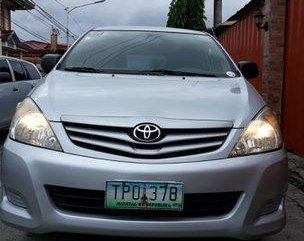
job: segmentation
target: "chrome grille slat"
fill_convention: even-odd
[[[180,134],[172,134],[169,136],[167,136],[162,140],[157,143],[161,144],[165,144],[173,142],[177,142],[190,140],[201,140],[209,138],[222,137],[227,137],[228,133],[226,132],[218,132],[220,133],[208,134],[188,134],[184,135]]]
[[[118,155],[133,158],[139,158],[154,159],[169,158],[181,156],[186,156],[210,152],[217,150],[222,146],[230,132],[231,127],[223,128],[190,129],[162,129],[163,136],[160,140],[154,143],[142,143],[132,138],[132,134],[133,128],[100,126],[70,123],[64,122],[63,125],[71,141],[76,145],[80,147],[110,154]]]
[[[141,152],[148,155],[158,154],[160,155],[170,153],[181,152],[193,149],[193,150],[201,148],[207,148],[218,147],[222,145],[222,142],[215,142],[213,143],[203,144],[189,145],[185,145],[178,147],[177,146],[173,147],[165,147],[160,150],[146,150],[134,148],[136,151]]]
[[[126,146],[113,143],[108,143],[96,140],[89,139],[78,137],[71,135],[70,136],[71,140],[75,141],[79,143],[83,143],[93,145],[99,147],[109,148],[113,148],[119,151],[127,152],[131,154],[135,151],[139,154],[152,155],[156,154],[160,155],[169,153],[187,151],[185,150],[193,149],[206,148],[217,147],[222,145],[222,142],[211,142],[207,144],[201,143],[202,144],[177,146],[171,147],[167,147],[155,149],[148,149],[134,148]]]
[[[70,134],[70,139],[79,143],[89,144],[94,146],[99,147],[111,148],[115,149],[119,151],[122,151],[132,153],[132,148],[127,146],[117,144],[113,143],[109,144],[109,143],[99,141],[91,139],[84,138],[78,137],[71,135]]]
[[[99,137],[104,138],[109,138],[132,143],[137,144],[142,143],[132,139],[127,133],[120,132],[106,131],[95,130],[88,128],[76,127],[78,128],[66,126],[66,130],[69,132],[80,134],[90,135]],[[164,137],[162,140],[158,141],[158,144],[168,144],[172,142],[175,142],[186,141],[190,139],[193,140],[200,140],[208,138],[219,137],[227,137],[227,132],[217,132],[219,133],[205,134],[196,134],[198,133],[182,135],[183,134],[172,134],[169,136]]]
[[[104,131],[89,129],[84,128],[66,127],[66,130],[70,132],[84,134],[89,135],[115,139],[128,142],[130,141],[134,141],[125,133],[122,133],[110,131]]]

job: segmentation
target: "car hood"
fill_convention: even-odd
[[[32,93],[31,97],[41,109],[46,117],[51,121],[61,121],[63,117],[75,116],[88,117],[157,117],[184,120],[227,121],[232,122],[235,128],[241,128],[246,126],[258,112],[262,109],[265,104],[260,96],[249,83],[242,78],[212,78],[198,77],[184,78],[172,76],[115,75],[103,74],[78,73],[59,71],[53,71],[48,75],[43,83]]]

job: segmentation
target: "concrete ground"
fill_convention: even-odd
[[[294,186],[290,184],[289,189],[287,196],[287,225],[285,229],[280,233],[276,235],[264,238],[263,241],[304,241],[304,193],[302,192]],[[123,240],[123,238],[115,237],[104,237],[83,235],[61,234],[39,235],[30,235],[26,233],[7,226],[0,222],[0,241],[89,241],[87,240],[94,241],[100,240],[111,241],[116,241]],[[3,134],[0,133],[0,157],[1,155],[1,147],[4,140]],[[141,241],[140,239],[131,239],[137,241],[135,240]],[[151,241],[146,239],[141,239],[145,241]],[[212,241],[216,241],[218,239],[212,239]],[[0,184],[0,192],[1,190],[1,182]],[[227,239],[222,241],[228,241]]]

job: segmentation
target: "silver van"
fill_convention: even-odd
[[[19,106],[12,123],[9,136],[4,145],[2,165],[2,184],[4,190],[0,206],[0,217],[5,223],[32,233],[64,232],[136,237],[228,237],[242,239],[254,239],[281,231],[285,224],[285,194],[287,190],[287,160],[278,123],[275,115],[247,80],[258,76],[258,66],[251,62],[243,61],[236,65],[217,41],[207,33],[179,29],[138,27],[115,27],[93,29],[78,40],[64,56],[48,55],[43,60],[42,66],[46,72],[51,71],[43,82]]]
[[[35,87],[42,77],[35,65],[29,62],[18,59],[8,57],[0,56],[0,129],[8,129],[11,121],[16,110],[16,107],[18,103],[24,100],[31,90]]]

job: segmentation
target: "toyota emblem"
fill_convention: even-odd
[[[161,131],[159,127],[153,124],[140,124],[134,128],[133,135],[136,140],[143,142],[156,142],[161,136]]]

